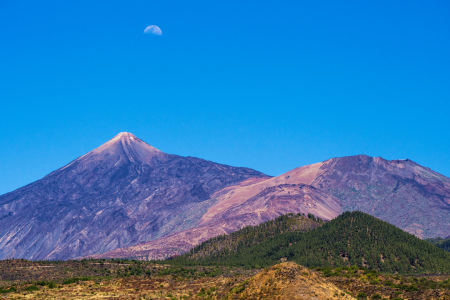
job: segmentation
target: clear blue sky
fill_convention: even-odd
[[[0,195],[38,179],[105,142],[121,131],[131,132],[155,147],[167,153],[194,156],[230,165],[251,167],[271,175],[278,175],[296,167],[340,156],[364,154],[392,159],[408,158],[450,177],[450,1],[445,1],[191,1],[16,1],[0,1],[0,131]],[[161,37],[142,33],[147,25],[158,25],[162,31]]]

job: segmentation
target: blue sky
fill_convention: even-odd
[[[450,17],[450,1],[148,1],[17,1],[0,1],[0,131],[0,195],[38,179],[105,142],[121,131],[131,132],[155,147],[167,153],[194,156],[230,165],[250,167],[271,175],[278,175],[296,167],[340,156],[364,154],[392,159],[408,158],[450,177]],[[162,36],[143,34],[147,25],[158,25],[162,31]]]

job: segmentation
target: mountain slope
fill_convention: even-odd
[[[207,241],[195,248],[188,254],[174,259],[172,263],[190,264],[198,264],[264,266],[271,265],[282,260],[290,260],[309,267],[340,267],[356,265],[386,272],[413,273],[435,272],[440,273],[450,273],[450,253],[437,248],[427,242],[405,232],[388,223],[361,212],[346,212],[335,219],[313,230],[306,232],[285,232],[272,237],[260,239],[259,243],[253,243],[254,235],[245,233],[244,230],[234,233],[244,238],[234,247],[225,239],[214,239]]]
[[[426,241],[436,246],[437,247],[442,249],[446,251],[450,251],[450,238],[444,239],[440,238],[436,238],[434,239],[426,239]]]
[[[226,240],[226,245],[236,245],[237,241],[242,240],[241,232],[249,233],[254,235],[254,240],[259,240],[263,236],[267,237],[276,235],[282,232],[297,230],[304,231],[310,230],[323,224],[323,220],[319,219],[312,219],[299,214],[290,214],[282,215],[275,219],[259,224],[258,223],[248,226],[248,222],[245,222],[244,216],[232,217],[219,223],[217,222],[212,225],[208,225],[197,227],[177,233],[168,236],[154,241],[146,242],[122,249],[118,249],[97,255],[91,256],[88,258],[130,258],[142,260],[158,260],[167,258],[171,256],[182,254],[200,244],[205,241]],[[202,251],[209,251],[206,245]],[[252,215],[248,216],[251,220]]]
[[[230,187],[216,193],[218,200],[202,218],[202,223],[215,219],[221,215],[228,214],[237,207],[240,211],[251,209],[257,198],[261,199],[260,193],[262,189],[278,187],[289,185],[306,185],[333,200],[334,205],[329,201],[318,207],[309,206],[321,203],[316,201],[306,205],[310,210],[301,212],[311,213],[326,219],[332,219],[343,211],[359,210],[368,213],[397,226],[421,238],[447,236],[450,231],[450,179],[427,168],[421,166],[409,160],[388,160],[361,155],[347,157],[335,158],[319,163],[295,169],[277,177],[245,187]],[[293,191],[279,191],[278,198],[288,197]],[[296,201],[308,201],[308,197],[304,197]]]
[[[252,177],[266,177],[262,173],[246,168],[238,168],[219,164],[192,157],[184,157],[166,154],[156,149],[129,133],[121,133],[108,142],[60,169],[31,184],[7,194],[0,196],[0,259],[10,258],[47,259],[65,259],[99,253],[147,241],[189,228],[197,224],[204,213],[215,201],[209,196],[219,190]]]
[[[418,164],[410,160],[388,160],[361,155],[352,157],[337,158],[326,161],[321,168],[323,172],[310,184],[315,187],[334,196],[340,200],[344,211],[360,210],[388,222],[421,238],[445,236],[450,232],[450,178],[444,176]]]
[[[235,203],[218,213],[212,218],[206,221],[202,219],[195,227],[152,241],[140,243],[126,248],[113,250],[99,255],[91,256],[95,258],[114,258],[129,257],[148,260],[161,259],[184,253],[193,247],[213,237],[221,235],[228,234],[247,226],[254,226],[287,213],[302,213],[307,214],[313,212],[323,219],[327,220],[338,215],[341,211],[337,200],[318,190],[313,187],[302,184],[288,184],[290,185],[264,186],[258,188],[259,192],[242,204]],[[252,179],[241,182],[236,186],[230,187],[212,195],[215,200],[219,202],[222,196],[227,198],[228,192],[233,195],[233,190],[237,187],[244,188],[266,183],[269,179],[265,178]]]
[[[305,216],[301,214],[295,214],[290,213],[276,218],[276,219],[264,222],[256,226],[249,226],[227,235],[215,237],[201,244],[190,250],[189,258],[196,260],[204,258],[219,257],[226,256],[241,249],[250,248],[260,243],[265,240],[287,232],[306,232],[322,226],[324,222],[320,218],[316,218],[312,215]]]
[[[63,259],[94,255],[105,257],[137,257],[149,259],[160,259],[185,252],[194,246],[212,237],[230,233],[249,225],[253,226],[287,213],[311,213],[325,220],[331,220],[344,211],[360,210],[393,224],[421,238],[447,236],[450,231],[450,179],[408,160],[388,160],[361,155],[331,159],[323,162],[298,168],[279,176],[271,178],[251,169],[230,167],[195,158],[166,154],[152,147],[129,133],[121,133],[110,141],[40,180],[0,197],[0,258],[20,257],[34,259]]]
[[[360,210],[388,222],[421,238],[447,236],[450,231],[450,179],[427,168],[421,166],[409,160],[388,160],[361,155],[347,157],[335,158],[322,162],[294,169],[277,177],[269,178],[252,178],[214,193],[215,203],[205,212],[197,226],[153,241],[140,243],[134,246],[105,253],[100,258],[137,257],[143,259],[160,259],[183,253],[212,237],[233,232],[248,225],[255,225],[288,213],[311,213],[325,220],[331,220],[344,211]]]

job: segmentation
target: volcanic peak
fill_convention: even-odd
[[[143,163],[149,165],[154,165],[156,161],[164,161],[169,155],[155,148],[128,132],[121,132],[112,139],[96,149],[90,152],[102,158],[110,155],[115,156],[120,160],[124,159],[132,163]]]
[[[91,164],[106,163],[110,165],[118,166],[124,163],[132,163],[143,164],[153,166],[165,160],[172,155],[167,154],[153,147],[135,136],[131,133],[125,132],[121,132],[110,140],[95,149],[80,157],[61,169],[65,169],[75,163],[81,163],[82,165]]]

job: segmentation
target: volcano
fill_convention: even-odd
[[[233,167],[196,158],[167,154],[149,145],[132,134],[123,132],[99,147],[35,182],[0,197],[0,259],[14,258],[62,260],[101,253],[118,248],[130,246],[143,241],[149,241],[190,228],[199,222],[206,210],[216,202],[210,197],[215,192],[253,177],[259,178],[267,176],[248,168]]]
[[[450,179],[410,160],[391,160],[363,155],[334,158],[318,163],[297,168],[274,178],[251,169],[227,166],[193,157],[184,157],[165,153],[149,145],[130,133],[120,133],[108,142],[39,180],[13,192],[0,196],[0,259],[15,258],[62,260],[81,257],[132,257],[142,259],[160,259],[185,252],[194,246],[212,237],[233,232],[246,226],[259,224],[287,213],[311,214],[330,221],[345,211],[362,211],[394,225],[420,238],[447,237],[450,232]]]

